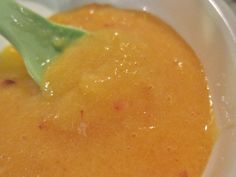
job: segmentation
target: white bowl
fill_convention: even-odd
[[[175,29],[190,45],[198,55],[205,69],[209,85],[213,103],[215,117],[220,131],[219,137],[215,146],[209,162],[205,171],[203,177],[236,177],[236,93],[236,19],[233,14],[227,6],[222,0],[56,0],[30,0],[32,1],[21,0],[25,5],[30,7],[42,14],[48,16],[54,12],[94,2],[101,3],[108,3],[120,7],[144,10],[148,11],[160,17]],[[0,38],[0,49],[4,46],[6,41]]]

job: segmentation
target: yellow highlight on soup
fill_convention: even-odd
[[[145,12],[118,9],[110,6],[93,4],[77,9],[57,14],[50,19],[56,22],[84,28],[92,32],[65,51],[63,55],[53,63],[45,73],[43,93],[27,74],[21,59],[14,49],[8,47],[0,56],[0,177],[7,177],[200,177],[206,165],[215,140],[216,128],[209,99],[209,95],[203,69],[197,57],[192,50],[174,30],[157,18]]]

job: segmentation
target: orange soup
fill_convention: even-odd
[[[75,43],[53,62],[45,72],[43,86],[41,90],[28,75],[21,58],[17,52],[11,47],[6,48],[0,55],[0,177],[200,177],[206,165],[214,143],[216,132],[216,128],[208,93],[207,84],[202,66],[194,52],[174,30],[159,19],[145,12],[120,9],[105,5],[92,4],[73,10],[54,15],[51,19],[56,22],[86,29],[91,32]]]

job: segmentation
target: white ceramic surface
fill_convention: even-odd
[[[120,7],[144,10],[148,11],[160,17],[175,29],[192,47],[199,57],[205,69],[207,76],[212,97],[214,112],[220,131],[219,137],[203,177],[236,177],[236,91],[236,19],[230,10],[222,0],[27,0],[18,0],[42,14],[48,16],[54,12],[71,8],[93,2],[113,4]],[[0,49],[5,45],[5,41],[0,36]]]

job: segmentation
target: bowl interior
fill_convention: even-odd
[[[49,16],[55,12],[94,2],[101,3],[106,3],[121,7],[143,10],[150,12],[158,16],[174,28],[190,45],[199,57],[204,67],[207,77],[214,109],[214,113],[219,129],[219,137],[215,146],[207,167],[203,176],[206,177],[231,177],[236,176],[236,110],[236,95],[234,92],[236,88],[236,21],[233,14],[221,0],[181,0],[181,4],[179,1],[167,0],[95,0],[56,0],[19,0],[19,1],[45,16]],[[7,43],[4,39],[0,37],[0,50]]]

